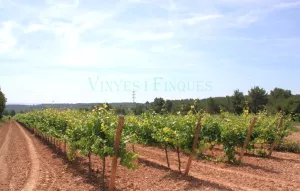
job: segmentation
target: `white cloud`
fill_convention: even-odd
[[[128,0],[128,2],[133,3],[147,3],[149,1],[141,0]]]
[[[38,24],[30,24],[24,31],[24,33],[30,33],[43,30],[47,30],[47,29],[44,25]]]
[[[8,52],[9,51],[16,45],[17,41],[12,32],[12,30],[15,25],[15,23],[11,21],[7,21],[9,22],[5,22],[1,23],[0,32],[0,54],[3,54]]]
[[[92,45],[88,44],[82,44],[81,46],[76,48],[72,50],[66,51],[65,54],[57,58],[57,62],[63,65],[72,66],[79,66],[90,67],[92,66],[100,68],[105,67],[116,67],[124,65],[130,66],[137,65],[132,61],[140,59],[142,55],[138,51],[134,49],[130,49],[110,48],[102,47],[96,44]]]
[[[253,23],[257,22],[261,13],[258,11],[251,11],[247,13],[237,17],[236,21],[230,26],[238,26],[247,27]]]
[[[285,2],[279,3],[274,5],[274,8],[282,9],[285,8],[292,8],[300,6],[300,1],[297,1],[293,2]]]
[[[183,21],[183,22],[188,24],[191,25],[197,24],[198,22],[212,20],[220,18],[221,18],[225,15],[217,14],[212,14],[204,15],[198,14],[194,14],[194,16],[190,18],[181,20]]]
[[[5,16],[0,18],[0,58],[8,62],[7,56],[18,59],[17,64],[25,65],[19,68],[22,72],[27,69],[30,80],[22,79],[29,83],[40,83],[39,90],[49,96],[45,99],[53,100],[52,98],[69,101],[71,95],[78,90],[74,86],[74,91],[64,88],[76,84],[81,83],[80,89],[88,85],[87,77],[83,76],[84,72],[101,73],[101,68],[109,68],[110,70],[102,72],[108,75],[120,77],[125,74],[135,79],[139,79],[135,74],[145,77],[145,75],[158,75],[162,73],[167,76],[174,71],[187,76],[195,71],[196,77],[211,78],[211,71],[222,77],[225,67],[236,68],[229,65],[233,59],[237,64],[242,63],[238,57],[243,55],[243,49],[249,49],[249,55],[256,58],[258,63],[263,57],[256,52],[269,50],[265,53],[273,52],[273,43],[278,43],[282,47],[280,53],[276,60],[281,60],[284,50],[290,50],[284,56],[288,58],[293,50],[296,55],[299,42],[292,39],[287,41],[283,33],[281,41],[264,38],[273,31],[268,31],[258,34],[251,32],[257,29],[253,22],[264,26],[270,19],[275,11],[298,7],[300,2],[296,1],[272,0],[215,0],[214,2],[206,0],[196,1],[166,0],[123,0],[116,2],[108,1],[100,3],[95,0],[87,2],[75,0],[48,0],[34,4],[24,1],[17,1],[0,0],[0,6],[5,7]],[[59,87],[64,93],[64,97],[53,95],[44,87]],[[35,91],[31,89],[25,99],[42,102],[44,98],[42,93],[40,98],[30,94]],[[71,96],[74,102],[82,97],[90,101],[90,95],[85,96],[75,93],[78,96]],[[14,66],[6,64],[2,69],[11,70],[14,76],[20,75],[13,70]],[[14,91],[19,89],[17,82],[9,95],[17,95]],[[2,77],[1,81],[15,81]],[[134,71],[137,68],[148,73]],[[279,31],[271,34],[281,35]],[[95,95],[95,100],[102,99]],[[6,22],[5,17],[12,20]],[[107,101],[111,101],[111,97],[107,97]],[[216,63],[222,66],[216,68]],[[231,57],[228,62],[226,56]],[[255,46],[261,49],[256,51]],[[55,75],[55,80],[50,79]],[[7,82],[7,87],[12,85]],[[15,100],[21,99],[16,96]],[[262,48],[258,45],[265,45]],[[243,65],[239,68],[247,67]]]
[[[151,48],[151,52],[157,53],[161,53],[165,52],[165,48],[162,46],[152,46]]]
[[[178,44],[174,45],[156,45],[151,47],[150,51],[156,53],[170,53],[174,52],[175,49],[179,49],[183,47],[182,46],[181,44]]]
[[[177,45],[173,46],[173,49],[177,49],[182,47],[182,45],[180,44],[175,44]]]
[[[116,37],[124,38],[125,39],[131,41],[155,40],[157,40],[170,39],[174,37],[174,34],[171,32],[167,32],[159,33],[143,31],[144,32],[134,32],[126,30],[121,30],[116,32],[115,32],[112,34]]]
[[[45,31],[52,33],[54,40],[46,45],[48,46],[40,51],[41,54],[46,51],[51,52],[58,63],[62,63],[71,66],[75,66],[87,64],[96,65],[100,62],[117,62],[109,57],[117,57],[129,59],[126,54],[141,59],[142,50],[135,46],[143,47],[143,43],[155,43],[159,41],[160,45],[148,46],[144,48],[150,50],[150,52],[170,52],[179,50],[184,52],[187,46],[183,47],[180,43],[181,40],[189,40],[195,37],[206,40],[207,39],[217,40],[223,37],[223,29],[227,29],[231,27],[248,27],[252,24],[259,21],[270,7],[287,8],[298,6],[299,2],[286,2],[278,3],[278,0],[274,0],[275,4],[266,6],[267,3],[256,0],[246,0],[242,1],[234,0],[219,0],[214,3],[203,1],[203,7],[197,7],[199,1],[187,2],[171,0],[167,1],[151,0],[128,0],[118,4],[117,9],[111,8],[95,11],[93,7],[87,8],[81,7],[82,3],[77,0],[57,1],[59,0],[47,0],[46,5],[42,7],[25,4],[20,5],[14,4],[20,11],[24,11],[24,16],[33,19],[27,24],[22,27],[24,33],[31,33],[39,31]],[[133,2],[138,4],[133,6],[139,6],[139,3],[146,3],[162,12],[158,12],[156,17],[149,18],[137,17],[125,11]],[[4,30],[3,26],[0,30],[0,51],[3,52],[13,47],[18,43],[18,39],[13,36],[11,28],[7,27]],[[225,3],[229,3],[245,7],[241,10],[223,12],[221,8],[217,6]],[[82,37],[83,35],[90,36],[92,42],[86,43]],[[134,17],[126,21],[122,19],[122,13]],[[238,40],[244,37],[232,37],[225,35],[227,40]],[[25,51],[29,52],[32,50],[28,49]],[[250,9],[246,5],[251,5]],[[90,33],[95,33],[92,37]],[[162,7],[166,12],[162,11]]]
[[[46,4],[59,7],[77,8],[78,7],[80,2],[78,1],[80,0],[66,0],[62,1],[58,0],[46,0]]]

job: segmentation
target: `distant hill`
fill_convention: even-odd
[[[9,111],[14,110],[17,112],[24,111],[28,111],[36,109],[52,108],[61,109],[73,108],[77,109],[82,108],[90,108],[96,105],[103,104],[101,103],[78,103],[74,104],[44,104],[30,105],[14,104],[10,104],[6,105],[6,109]],[[121,106],[126,107],[131,107],[136,105],[133,103],[125,102],[123,103],[108,103],[113,107],[117,107]]]
[[[180,111],[188,112],[193,104],[196,104],[197,108],[210,112],[214,111],[216,113],[223,111],[233,112],[234,110],[232,100],[230,95],[225,97],[221,97],[207,98],[198,100],[192,99],[170,100],[172,102],[171,107],[171,112],[176,113]],[[300,95],[292,95],[288,98],[274,98],[270,95],[268,95],[268,102],[265,106],[268,112],[273,113],[278,112],[278,108],[280,108],[286,113],[300,113]],[[73,108],[74,109],[86,108],[89,109],[96,105],[102,104],[104,103],[80,103],[72,104],[46,104],[30,105],[10,104],[6,105],[6,109],[9,111],[13,110],[17,113],[21,111],[28,111],[36,109],[52,108],[61,109]],[[118,102],[115,103],[109,103],[111,106],[120,112],[126,111],[127,109],[142,112],[149,107],[144,103]],[[249,97],[245,94],[245,99],[249,102]],[[151,101],[150,104],[154,104]]]

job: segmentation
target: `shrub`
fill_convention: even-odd
[[[299,143],[295,142],[297,141],[292,141],[284,140],[281,144],[277,145],[275,149],[278,151],[291,152],[296,153],[300,153],[300,147]]]

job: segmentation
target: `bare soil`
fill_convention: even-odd
[[[139,158],[137,162],[140,167],[134,171],[118,165],[116,183],[116,190],[151,190],[155,191],[160,190],[294,190],[300,190],[300,155],[291,153],[273,152],[273,157],[269,159],[250,155],[244,156],[242,164],[236,165],[219,162],[213,162],[199,159],[193,160],[189,176],[184,176],[178,169],[178,164],[177,153],[169,149],[168,151],[171,167],[169,170],[165,157],[165,151],[157,147],[148,147],[141,145],[135,145],[135,151],[139,153]],[[102,190],[101,176],[102,168],[102,161],[96,156],[92,155],[91,159],[92,163],[92,172],[90,177],[88,173],[88,157],[78,156],[77,160],[71,163],[67,162],[63,153],[59,153],[57,149],[51,147],[21,127],[15,122],[11,121],[0,127],[0,190]],[[108,157],[106,161],[105,183],[107,187],[109,178],[111,161]],[[181,170],[183,171],[186,165],[188,156],[180,152],[180,156],[182,165]],[[214,149],[214,156],[219,157],[224,154],[218,149]],[[133,148],[128,144],[128,150]]]
[[[11,121],[0,127],[0,190],[6,191],[11,190],[17,191],[20,190],[35,190],[39,191],[50,190],[48,191],[57,190],[95,190],[98,188],[90,183],[86,183],[81,176],[81,174],[69,169],[67,163],[65,163],[63,158],[58,157],[56,153],[51,150],[47,145],[43,144],[33,135],[29,133],[21,127],[14,121]]]
[[[300,130],[300,126],[296,126],[297,130],[298,128],[299,130],[298,132],[294,132],[293,134],[288,136],[286,139],[288,140],[295,141],[300,145]]]

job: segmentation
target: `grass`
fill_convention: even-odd
[[[298,143],[295,141],[284,140],[282,143],[275,147],[277,148],[274,148],[278,151],[289,152],[296,153],[300,153],[300,147],[299,143]]]
[[[0,121],[0,127],[2,125],[10,119],[6,116],[3,116],[2,120],[1,118]]]
[[[300,123],[294,123],[291,128],[291,131],[294,132],[300,132]]]

